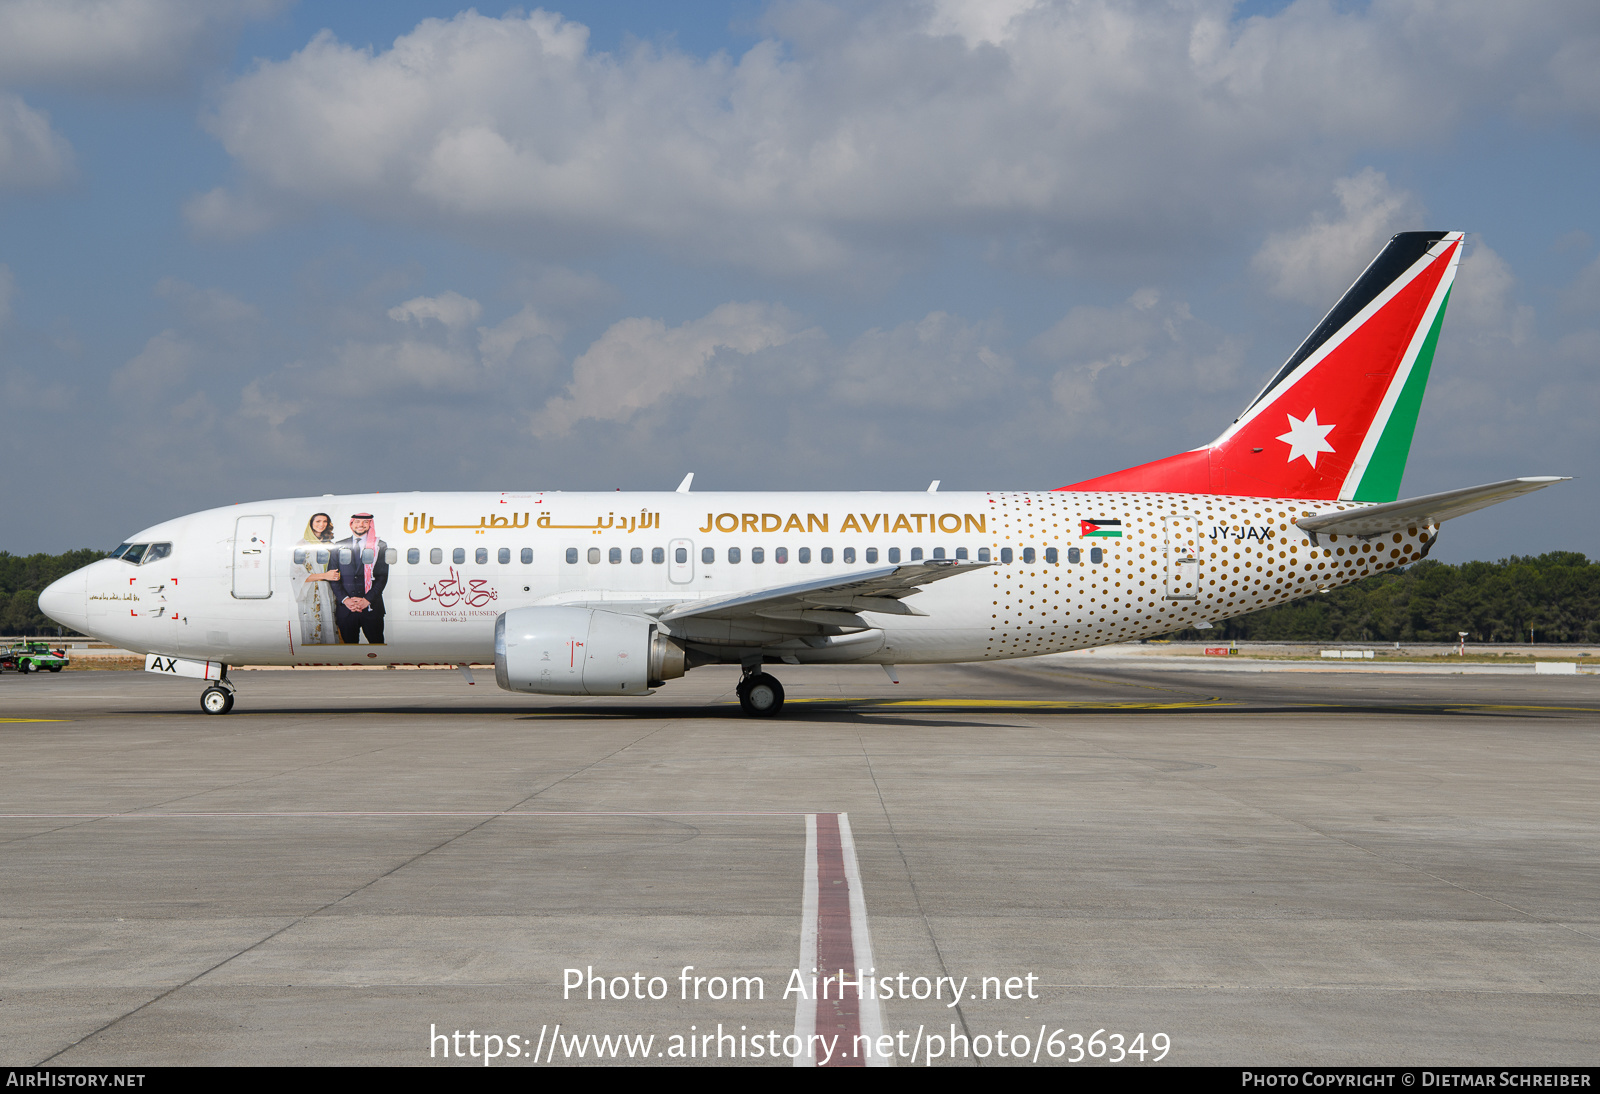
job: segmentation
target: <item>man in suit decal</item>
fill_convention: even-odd
[[[335,599],[335,621],[342,643],[358,644],[362,634],[373,645],[384,644],[384,614],[383,593],[388,577],[385,542],[377,537],[371,512],[361,512],[351,516],[349,524],[352,535],[333,545],[338,576],[333,583]]]

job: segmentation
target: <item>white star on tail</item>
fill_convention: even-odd
[[[1292,414],[1288,415],[1289,431],[1275,439],[1288,443],[1291,448],[1287,463],[1303,456],[1314,469],[1319,452],[1334,452],[1334,447],[1327,443],[1327,435],[1336,425],[1319,425],[1314,407],[1304,420],[1296,419]]]

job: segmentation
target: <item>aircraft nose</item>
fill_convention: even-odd
[[[48,586],[38,596],[39,610],[58,623],[81,633],[87,633],[87,607],[86,574],[80,570],[59,579]]]

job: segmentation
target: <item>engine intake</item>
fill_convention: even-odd
[[[506,690],[544,694],[579,695],[645,694],[667,680],[683,676],[686,670],[685,650],[678,642],[658,632],[657,624],[647,618],[587,608],[553,607],[521,607],[499,615],[495,628],[495,672],[497,685]]]

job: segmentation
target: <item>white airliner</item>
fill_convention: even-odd
[[[898,664],[967,662],[1030,656],[1158,635],[1317,593],[1426,557],[1444,521],[1561,480],[1526,477],[1403,501],[1395,501],[1461,248],[1461,232],[1397,234],[1244,412],[1211,445],[1050,492],[898,493],[691,493],[691,477],[672,493],[507,492],[322,495],[213,509],[148,527],[105,558],[48,586],[38,603],[58,623],[147,655],[147,670],[205,681],[201,709],[223,715],[235,702],[227,665],[462,665],[494,661],[497,684],[508,690],[555,695],[642,695],[700,665],[741,664],[739,694],[745,713],[770,717],[783,707],[784,690],[764,665],[830,663]]]

